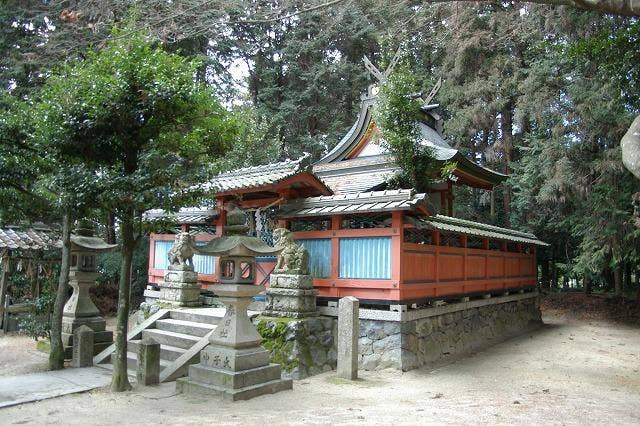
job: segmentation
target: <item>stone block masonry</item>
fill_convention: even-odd
[[[537,297],[530,297],[501,303],[501,298],[482,300],[473,307],[475,301],[459,304],[461,309],[456,309],[455,304],[434,309],[434,315],[414,318],[403,322],[360,319],[359,355],[361,368],[368,370],[394,368],[406,371],[421,367],[443,364],[475,351],[480,350],[538,327],[542,324]]]
[[[484,349],[507,339],[534,329],[542,324],[538,303],[538,296],[535,292],[467,301],[416,310],[400,311],[385,311],[360,308],[358,338],[358,364],[360,369],[371,370],[390,368],[407,371],[412,369],[445,364],[472,352]],[[287,377],[300,379],[337,368],[338,308],[320,307],[320,316],[302,319],[259,317],[254,320],[263,339],[263,346],[270,352],[272,362],[280,363]]]
[[[201,305],[200,298],[201,287],[197,284],[197,273],[191,270],[175,270],[176,267],[170,266],[165,276],[163,281],[159,283],[160,290],[158,302],[175,306],[197,306]]]
[[[295,379],[301,379],[335,369],[337,361],[336,343],[337,327],[337,321],[329,317],[315,317],[300,319],[274,318],[262,316],[254,319],[258,331],[263,339],[262,345],[270,354],[272,362],[280,364],[285,376]]]
[[[425,366],[440,365],[454,360],[474,351],[480,350],[538,327],[542,324],[538,301],[538,296],[536,292],[468,301],[436,307],[398,312],[366,309],[360,309],[358,349],[359,368],[366,370],[374,370],[392,368],[405,371]],[[329,307],[322,307],[319,313],[333,317],[337,317],[337,309]]]

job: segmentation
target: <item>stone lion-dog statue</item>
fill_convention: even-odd
[[[274,271],[276,273],[282,273],[308,275],[308,252],[304,246],[296,243],[290,230],[283,228],[278,228],[273,231],[274,246],[281,249]]]
[[[193,268],[193,257],[196,252],[193,244],[191,235],[187,232],[182,232],[177,235],[175,241],[168,254],[169,265],[173,267],[185,267],[185,266]]]

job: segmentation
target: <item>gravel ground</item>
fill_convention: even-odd
[[[640,424],[640,328],[600,322],[576,322],[561,316],[545,316],[546,325],[537,331],[508,341],[450,365],[434,370],[416,370],[404,373],[391,370],[361,374],[363,379],[353,382],[337,379],[333,372],[294,382],[294,390],[234,403],[215,398],[176,395],[174,383],[146,388],[135,388],[132,392],[116,394],[104,389],[0,410],[0,424],[76,424],[80,425],[127,424],[330,424],[444,424]],[[8,374],[4,362],[1,374]]]

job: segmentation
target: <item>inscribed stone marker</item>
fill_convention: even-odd
[[[351,296],[347,296],[339,300],[338,311],[338,343],[337,376],[343,378],[353,380],[357,379],[358,375],[358,352],[359,318],[359,302],[357,298]]]
[[[161,349],[159,343],[149,337],[144,337],[140,343],[138,348],[137,379],[138,383],[145,386],[159,383],[160,365],[160,355]]]
[[[93,366],[94,338],[94,332],[90,327],[83,325],[76,329],[74,333],[72,355],[72,366],[77,368]]]

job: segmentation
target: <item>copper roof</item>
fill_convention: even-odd
[[[550,245],[540,240],[533,234],[495,226],[461,219],[442,215],[435,215],[422,218],[421,217],[417,227],[424,226],[442,231],[454,232],[469,235],[517,242],[537,245],[542,246]]]

